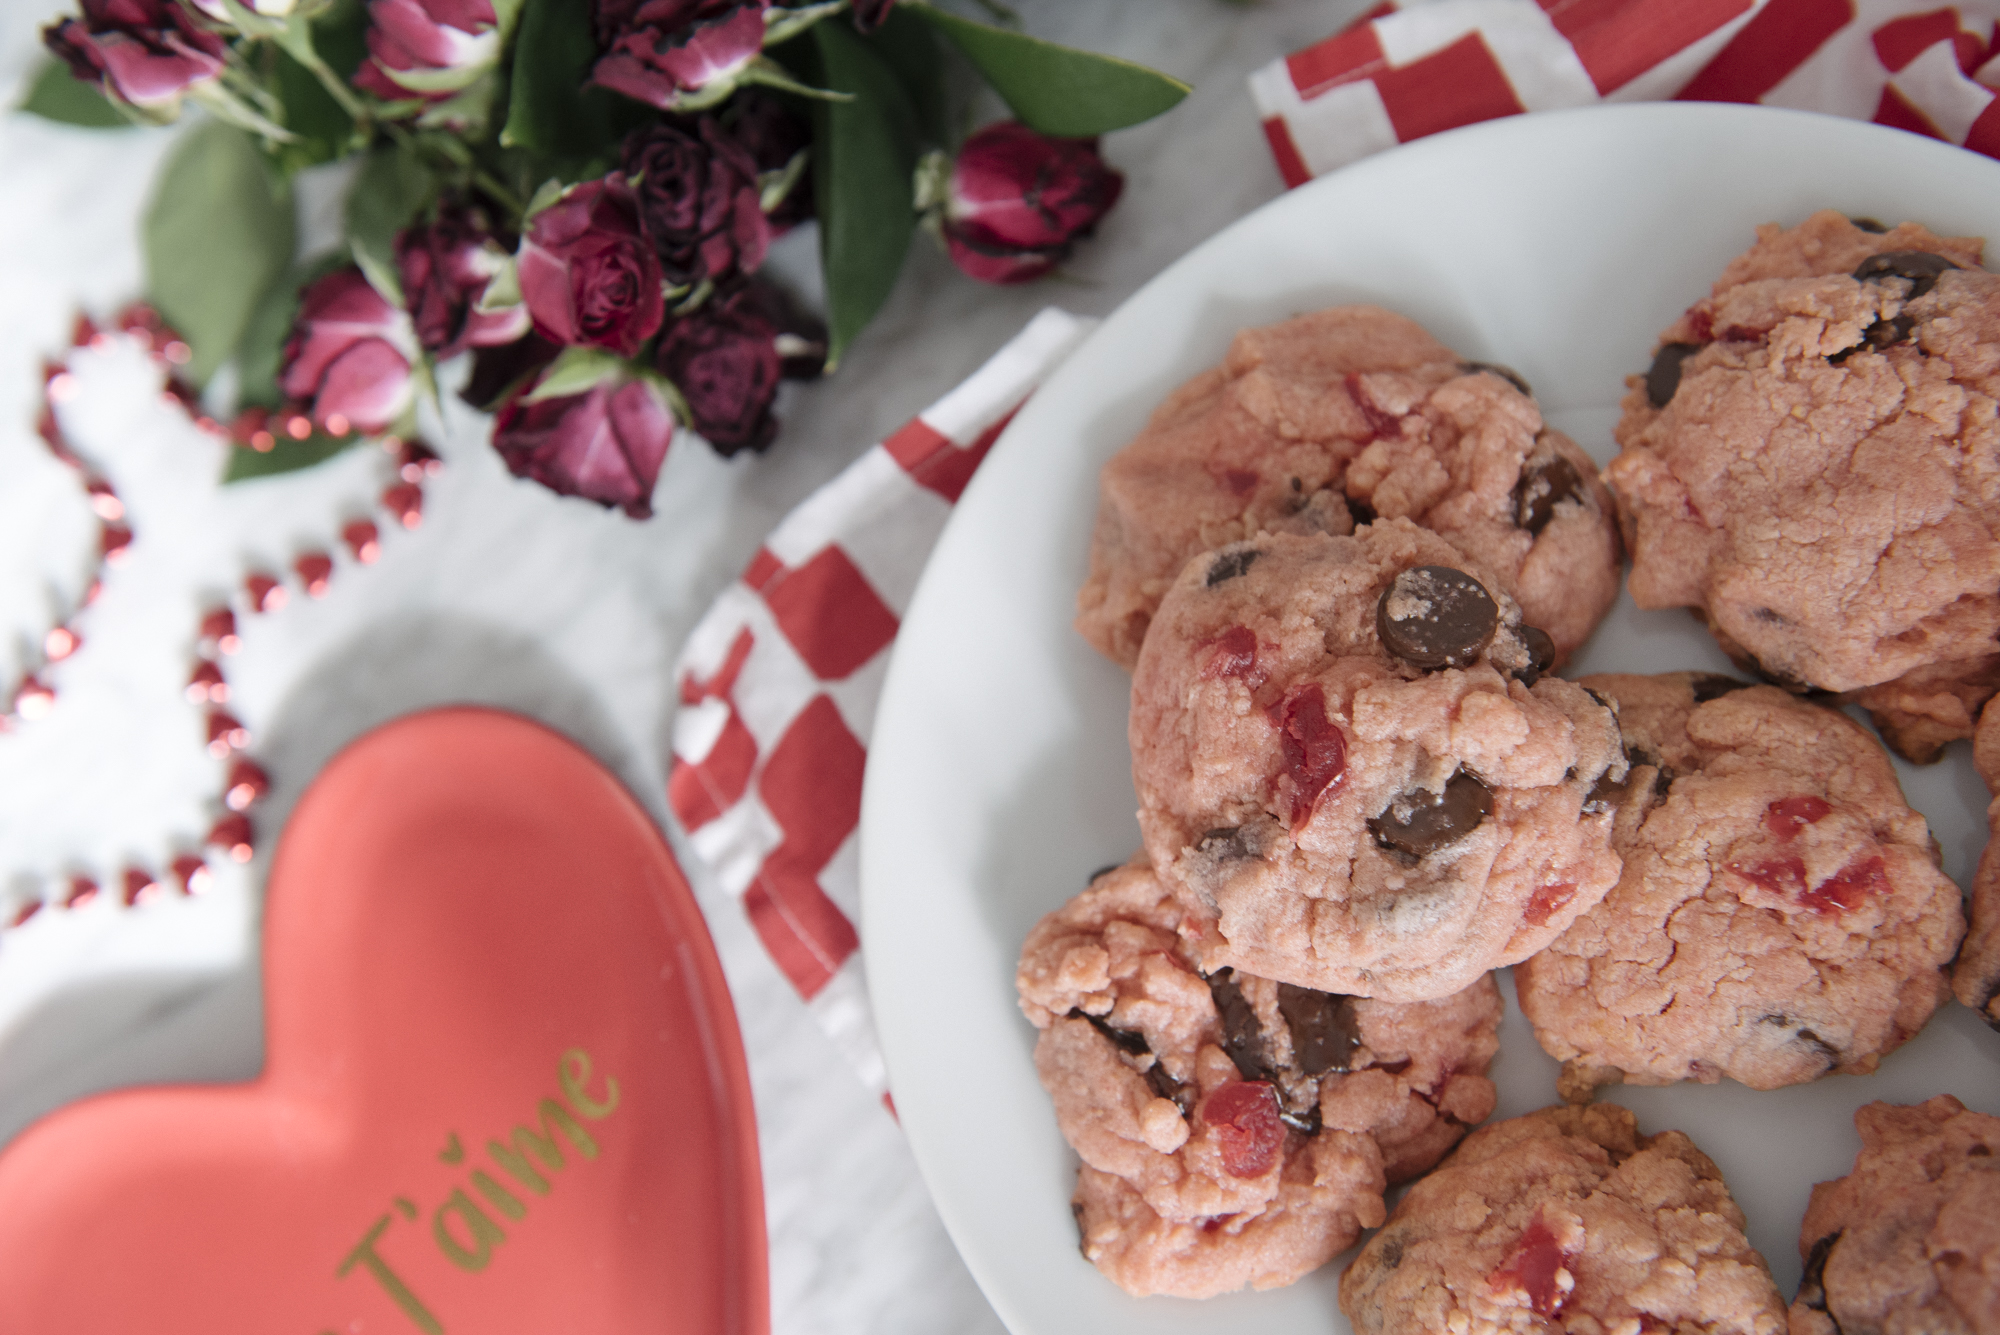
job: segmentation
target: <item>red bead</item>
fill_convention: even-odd
[[[173,876],[179,883],[184,893],[194,895],[205,893],[212,883],[212,876],[203,857],[191,854],[184,854],[174,858],[171,865]]]
[[[67,658],[82,644],[80,638],[67,627],[57,626],[47,633],[44,640],[44,655],[49,662],[57,662]]]
[[[11,711],[25,720],[32,721],[46,717],[53,707],[55,696],[55,690],[35,677],[31,676],[22,681],[13,698]]]
[[[180,378],[171,375],[166,379],[163,389],[163,397],[167,403],[179,405],[191,418],[199,413],[199,400],[197,391]],[[177,347],[185,351],[186,345],[176,340],[167,341],[162,350],[170,361],[174,360],[172,350]]]
[[[85,485],[93,512],[103,521],[115,522],[124,519],[125,507],[109,483],[102,478],[92,477],[85,480]]]
[[[357,561],[363,564],[373,563],[380,554],[379,532],[375,524],[367,520],[356,520],[347,524],[342,531],[342,537]]]
[[[381,498],[383,506],[407,529],[415,529],[421,521],[423,496],[421,487],[414,483],[403,482],[393,485],[384,491]]]
[[[93,321],[85,314],[79,313],[73,323],[71,335],[72,346],[81,347],[89,345],[99,337],[100,331]]]
[[[237,720],[225,711],[215,710],[210,713],[207,720],[208,748],[210,755],[217,759],[226,758],[233,750],[240,750],[248,745],[248,730]]]
[[[419,484],[442,469],[444,461],[422,441],[412,440],[400,444],[396,450],[396,463],[398,474],[405,483]]]
[[[11,921],[10,926],[19,927],[38,913],[44,906],[42,900],[33,900],[27,902],[18,909]]]
[[[114,564],[122,560],[133,539],[133,531],[127,526],[115,523],[106,523],[102,526],[100,540],[100,550],[105,560]]]
[[[214,661],[198,660],[187,685],[187,696],[191,703],[226,703],[230,689],[219,667]]]
[[[234,653],[241,646],[233,613],[228,607],[219,607],[205,613],[199,625],[199,639],[206,644],[212,645],[217,652],[224,654]]]
[[[241,814],[232,814],[219,820],[208,834],[204,844],[222,849],[224,855],[239,863],[248,862],[254,854],[252,825],[248,817]]]
[[[123,874],[123,903],[128,906],[158,898],[162,888],[158,881],[147,872],[136,868],[127,868]]]
[[[260,572],[248,575],[244,585],[252,610],[260,613],[281,611],[288,599],[288,592],[278,580],[268,574]]]
[[[242,756],[232,765],[224,791],[224,803],[232,811],[243,812],[268,792],[271,783],[267,773],[253,761]]]
[[[94,880],[83,876],[74,876],[68,883],[64,903],[66,908],[79,908],[85,906],[97,897],[100,888]]]
[[[307,594],[313,597],[323,596],[329,586],[333,567],[332,559],[324,553],[314,552],[299,557],[294,567]]]
[[[102,593],[103,585],[101,579],[93,578],[82,596],[81,605],[86,607],[94,604]]]

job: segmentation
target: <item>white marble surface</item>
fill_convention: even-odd
[[[154,401],[143,361],[126,352],[80,355],[70,437],[127,501],[138,541],[78,623],[88,649],[54,671],[60,703],[49,719],[0,739],[0,899],[73,869],[108,871],[132,859],[156,865],[168,837],[205,828],[218,768],[200,752],[199,715],[181,699],[196,609],[237,584],[246,563],[281,567],[306,549],[337,551],[332,593],[245,623],[244,650],[229,664],[234,701],[276,786],[259,812],[260,858],[201,899],[45,912],[0,939],[0,1142],[61,1102],[132,1082],[246,1078],[261,1065],[256,948],[258,882],[281,821],[322,762],[373,724],[437,701],[503,704],[559,727],[598,754],[662,822],[671,665],[683,636],[782,514],[869,445],[963,378],[1045,303],[1102,315],[1189,246],[1281,191],[1243,81],[1251,69],[1333,31],[1362,7],[1360,0],[1019,0],[1030,32],[1146,62],[1193,82],[1195,95],[1157,122],[1107,138],[1104,152],[1128,177],[1125,198],[1061,280],[1008,291],[972,284],[920,239],[894,297],[833,379],[791,393],[784,435],[768,456],[722,461],[691,440],[676,442],[643,525],[508,478],[485,442],[482,420],[453,406],[430,429],[449,466],[429,487],[422,527],[388,534],[380,562],[361,569],[338,552],[337,529],[385,484],[386,460],[360,452],[312,473],[219,489],[220,450]],[[894,1124],[854,1078],[768,961],[740,913],[688,860],[737,999],[759,1113],[777,1332],[995,1331],[999,1325],[952,1252]],[[136,221],[171,131],[75,132],[15,115],[0,123],[0,555],[0,682],[87,576],[95,530],[71,473],[50,461],[31,429],[40,360],[61,350],[77,307],[105,316],[139,291]],[[63,11],[44,0],[0,5],[0,85],[11,104],[38,54],[37,28]],[[307,191],[308,230],[324,234],[339,182]],[[809,267],[810,237],[787,242],[794,267]]]

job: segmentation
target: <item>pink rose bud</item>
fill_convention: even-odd
[[[665,309],[660,265],[651,245],[641,233],[634,194],[622,177],[615,175],[571,187],[557,202],[535,216],[518,255],[518,278],[523,297],[537,331],[561,344],[602,347],[629,358],[661,325]]]
[[[292,334],[284,347],[278,386],[289,399],[308,403],[313,423],[339,436],[349,429],[371,434],[386,430],[411,403],[414,392],[411,370],[415,350],[408,317],[375,291],[357,267],[349,266],[323,277],[305,289]]]
[[[621,508],[634,519],[650,517],[650,498],[675,428],[675,417],[658,387],[646,379],[611,374],[584,392],[532,400],[532,387],[507,401],[496,417],[492,442],[512,474],[533,480],[558,493]]]
[[[510,344],[527,333],[531,323],[525,305],[517,304],[493,311],[481,311],[476,307],[492,279],[504,268],[507,257],[492,237],[486,218],[475,209],[447,206],[432,225],[407,229],[397,237],[397,259],[400,280],[419,344],[442,361],[471,348]]]
[[[43,42],[54,55],[66,62],[76,78],[104,87],[113,95],[138,107],[154,107],[172,103],[187,87],[216,79],[223,67],[227,48],[221,36],[201,28],[177,0],[81,0],[82,19],[66,19],[43,30]]]
[[[689,124],[662,121],[635,131],[624,141],[623,164],[626,179],[634,180],[642,230],[654,245],[667,282],[691,286],[705,279],[721,281],[739,272],[752,273],[763,263],[772,232],[761,206],[757,161],[709,115]]]
[[[952,260],[969,276],[996,284],[1022,283],[1046,274],[1069,255],[1077,239],[1087,236],[1122,193],[1123,176],[1103,162],[1093,140],[1057,139],[1043,136],[1015,122],[1004,122],[981,129],[965,143],[951,169],[941,226]]]
[[[388,101],[419,99],[438,102],[456,94],[499,60],[498,20],[490,0],[370,0],[367,42],[370,54],[353,76],[355,85]]]
[[[690,95],[710,90],[709,102],[732,87],[736,77],[762,50],[768,0],[596,0],[594,22],[602,55],[591,72],[592,82],[668,111],[680,107]]]

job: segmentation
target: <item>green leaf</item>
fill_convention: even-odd
[[[954,43],[991,83],[1022,123],[1046,136],[1088,138],[1147,120],[1177,105],[1191,90],[1187,84],[1133,62],[1064,47],[1039,38],[966,19],[926,4],[897,7],[920,17]]]
[[[436,197],[437,180],[412,150],[390,147],[374,152],[357,172],[346,198],[345,229],[355,259],[375,289],[398,305],[405,305],[397,268],[394,238]]]
[[[832,370],[845,349],[875,315],[895,285],[914,227],[910,184],[917,155],[914,109],[895,73],[866,43],[843,25],[823,23],[811,29],[821,64],[821,86],[854,95],[850,102],[813,104],[816,178],[830,334],[827,370]]]
[[[524,401],[529,403],[584,393],[608,379],[628,379],[638,374],[641,368],[605,350],[580,346],[572,346],[564,349],[544,373],[542,379]]]
[[[345,264],[346,256],[336,251],[296,265],[266,291],[248,319],[237,351],[238,405],[277,408],[284,398],[277,385],[283,348],[295,323],[302,289]]]
[[[514,45],[510,100],[501,145],[521,148],[560,159],[583,161],[613,151],[626,132],[657,114],[653,109],[586,82],[597,55],[590,17],[591,6],[576,0],[525,0]]]
[[[899,5],[891,10],[884,24],[869,38],[870,46],[896,74],[912,102],[920,139],[925,145],[946,145],[951,138],[945,78],[946,62],[935,32],[919,18],[914,17],[906,6]]]
[[[290,265],[295,247],[294,211],[289,191],[274,181],[265,159],[247,134],[226,125],[210,121],[187,131],[163,165],[141,229],[147,290],[153,303],[188,342],[193,354],[186,373],[199,386],[234,353],[259,299]]]
[[[271,86],[283,109],[282,118],[286,127],[299,137],[297,142],[283,145],[274,156],[287,172],[337,159],[348,151],[354,130],[354,121],[328,93],[317,77],[289,54],[274,45],[269,48]]]
[[[302,442],[283,435],[278,436],[271,451],[260,451],[239,446],[230,449],[222,480],[225,484],[302,470],[314,466],[351,448],[365,439],[360,433],[353,433],[337,438],[316,431]]]
[[[64,62],[44,59],[34,76],[19,110],[59,123],[89,128],[126,128],[133,123],[93,85],[76,78]]]

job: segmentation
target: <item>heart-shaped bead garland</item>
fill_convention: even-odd
[[[239,647],[235,608],[225,603],[202,614],[186,697],[207,710],[205,735],[211,756],[231,761],[216,800],[222,812],[198,844],[190,837],[163,855],[164,877],[139,864],[96,873],[77,869],[41,878],[42,893],[16,897],[0,922],[15,927],[48,906],[79,908],[109,892],[126,907],[171,893],[200,894],[210,882],[209,856],[247,862],[254,854],[254,829],[248,811],[271,787],[268,774],[247,753],[249,732],[226,708],[230,689],[220,661]],[[77,474],[99,523],[98,560],[83,593],[40,638],[40,658],[29,663],[13,689],[1,694],[0,735],[40,720],[56,708],[57,692],[49,670],[84,649],[78,618],[97,600],[106,568],[127,559],[134,537],[123,502],[108,479],[73,448],[61,429],[56,407],[74,397],[78,385],[66,359],[44,363],[36,432],[54,457]],[[274,447],[279,430],[301,439],[311,433],[311,423],[301,413],[246,409],[226,428],[204,413],[193,389],[175,373],[189,358],[187,344],[147,305],[136,304],[119,313],[108,330],[79,315],[70,348],[104,349],[114,337],[132,340],[164,373],[162,395],[205,433],[228,436],[237,447],[265,451]],[[408,529],[421,521],[424,481],[442,466],[439,457],[420,442],[388,438],[381,443],[395,458],[396,479],[382,492],[379,503],[390,519]],[[240,606],[248,614],[275,613],[288,602],[292,583],[268,570],[251,570],[242,580]],[[298,590],[313,598],[326,594],[336,567],[326,550],[312,550],[298,557],[291,568]],[[357,563],[371,563],[380,555],[382,531],[372,518],[356,518],[343,525],[340,538]]]

